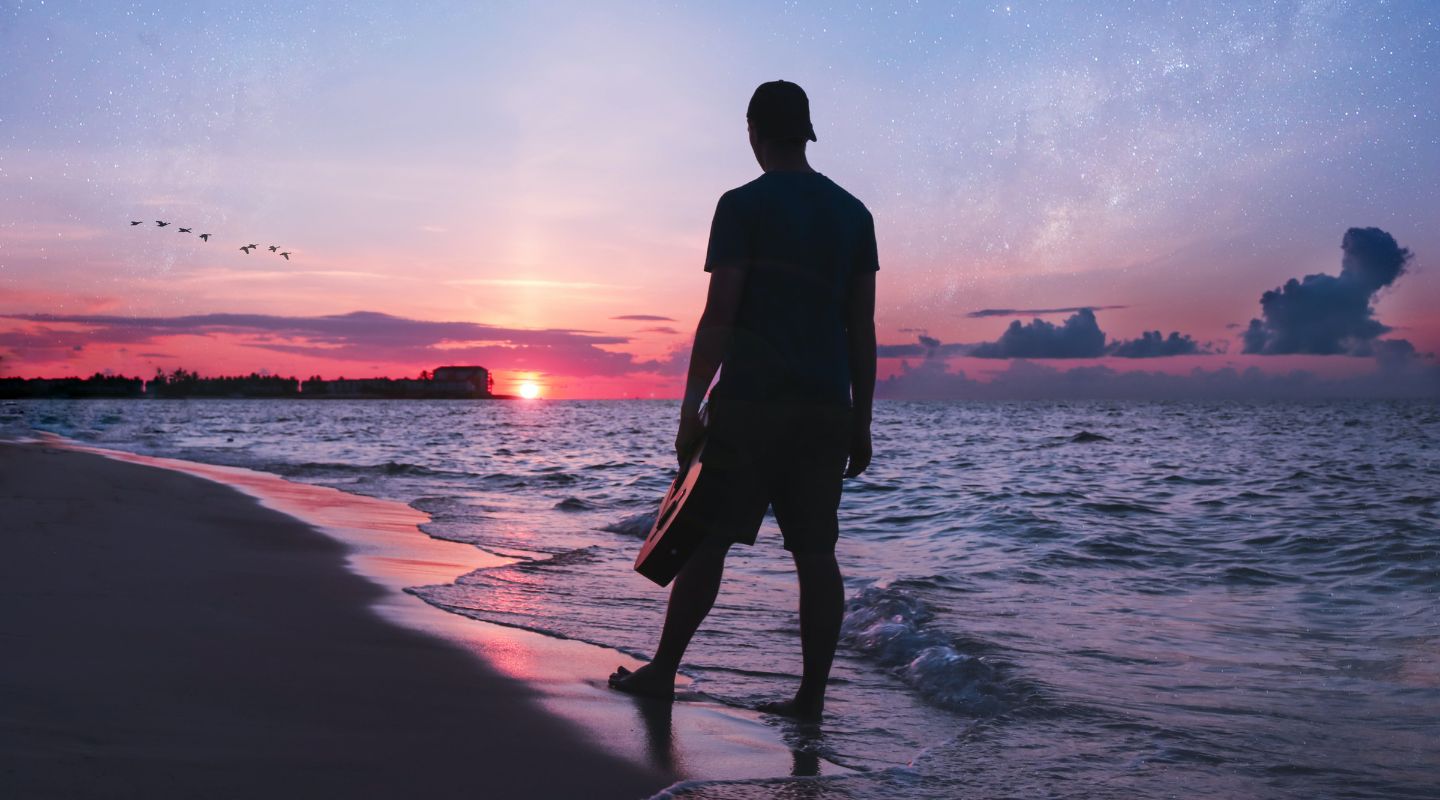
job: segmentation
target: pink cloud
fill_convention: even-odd
[[[633,373],[671,374],[678,371],[673,356],[657,360],[641,360],[628,353],[604,348],[631,343],[631,338],[570,329],[520,329],[469,322],[415,320],[374,312],[359,311],[346,314],[308,317],[253,314],[212,314],[166,317],[126,317],[102,315],[13,314],[8,317],[30,323],[25,328],[0,332],[0,346],[10,350],[20,362],[57,360],[61,351],[79,346],[158,343],[189,336],[224,338],[248,348],[339,362],[410,364],[421,369],[443,363],[474,362],[495,368],[576,376],[621,376]]]

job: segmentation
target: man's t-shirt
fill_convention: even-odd
[[[850,405],[850,374],[845,319],[852,273],[879,270],[873,218],[861,202],[821,173],[809,172],[770,172],[721,196],[712,225],[704,270],[736,266],[746,270],[742,298],[714,397],[759,402],[796,401],[835,405]]]

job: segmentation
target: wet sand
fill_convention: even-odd
[[[584,729],[543,709],[536,689],[497,671],[456,643],[397,624],[381,603],[391,590],[348,569],[346,545],[229,487],[173,471],[43,445],[0,443],[0,718],[0,796],[11,797],[522,797],[647,797],[677,779],[671,770],[615,756],[588,740]],[[412,568],[445,571],[421,555]]]

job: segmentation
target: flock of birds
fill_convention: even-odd
[[[292,252],[280,250],[280,245],[268,245],[268,250],[283,257],[289,262]],[[238,248],[248,255],[261,245],[251,243]],[[156,220],[155,224],[161,228],[172,225],[174,223]],[[197,236],[207,243],[212,234],[208,233],[202,233]],[[194,229],[187,227],[178,227],[176,232],[191,233]],[[131,227],[143,225],[145,221],[138,221],[130,220]]]

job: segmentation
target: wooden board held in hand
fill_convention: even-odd
[[[661,586],[666,586],[675,576],[707,533],[707,529],[700,517],[699,503],[691,503],[697,493],[705,493],[703,454],[706,441],[702,438],[670,486],[662,501],[654,523],[635,562],[633,569]]]

